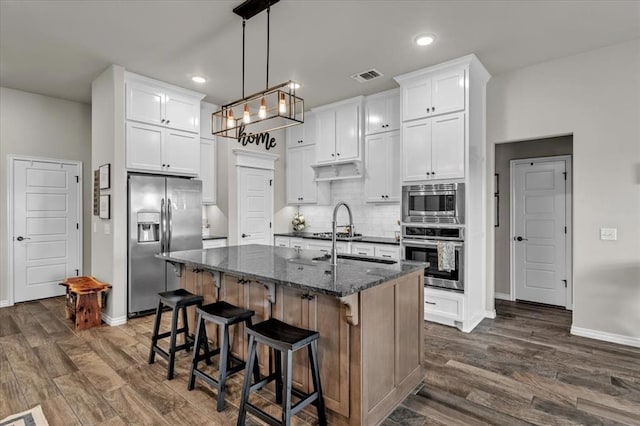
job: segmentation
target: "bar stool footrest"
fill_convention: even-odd
[[[281,421],[275,418],[259,408],[255,406],[247,401],[245,404],[246,411],[253,414],[260,419],[269,424],[275,426],[280,426],[282,425]]]
[[[308,405],[316,401],[318,397],[318,393],[314,392],[311,394],[304,394],[300,392],[296,392],[294,393],[292,388],[292,392],[296,397],[303,398],[297,403],[291,407],[291,411],[292,415],[296,414]]]

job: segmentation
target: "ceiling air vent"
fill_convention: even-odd
[[[373,69],[370,69],[370,70],[352,75],[351,78],[352,78],[361,83],[363,83],[383,76],[383,74],[377,70]]]

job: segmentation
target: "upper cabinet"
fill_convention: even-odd
[[[215,130],[212,126],[212,114],[219,110],[219,108],[217,105],[206,102],[200,102],[200,137],[208,139],[216,139],[212,132]]]
[[[316,115],[316,163],[328,163],[361,159],[361,119],[362,97],[352,99],[321,107],[314,111]]]
[[[399,202],[401,190],[400,177],[400,131],[396,131],[377,134],[367,136],[365,141],[366,165],[364,188],[366,202],[380,203],[393,202]]]
[[[373,95],[367,97],[365,103],[365,133],[368,135],[397,130],[400,128],[400,93],[398,89],[392,90]]]
[[[183,89],[131,73],[126,73],[125,82],[126,99],[125,104],[126,132],[126,166],[128,170],[151,172],[172,175],[197,176],[200,172],[200,101],[204,96],[198,93]]]
[[[137,81],[126,82],[126,119],[133,120],[180,130],[198,133],[200,124],[200,98],[161,87]]]
[[[317,135],[316,134],[316,120],[314,114],[310,112],[305,112],[304,117],[304,124],[292,126],[286,129],[286,133],[287,147],[291,148],[294,147],[306,146],[315,144]]]
[[[437,72],[431,75],[414,78],[401,85],[402,99],[402,121],[407,121],[460,111],[465,109],[465,68],[459,68]]]
[[[202,181],[202,200],[203,204],[216,204],[216,197],[217,193],[216,186],[216,141],[210,139],[200,138],[200,178]]]

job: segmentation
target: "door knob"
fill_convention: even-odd
[[[520,236],[519,236],[515,238],[515,240],[520,241],[528,241],[528,239],[526,238],[524,238]]]
[[[251,236],[251,235],[243,233],[241,236],[243,238],[245,238]]]
[[[18,236],[16,239],[17,241],[30,240],[30,238],[26,237]]]

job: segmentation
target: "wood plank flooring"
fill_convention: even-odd
[[[569,335],[571,313],[559,309],[497,301],[497,319],[483,321],[470,335],[438,324],[425,323],[426,372],[424,382],[382,423],[386,426],[405,425],[573,425],[640,425],[640,349],[602,342]],[[64,319],[64,298],[53,298],[0,309],[0,418],[41,403],[50,425],[230,425],[236,422],[242,375],[228,381],[227,408],[220,414],[215,409],[215,391],[197,381],[195,391],[186,390],[189,356],[185,352],[177,356],[175,380],[166,381],[166,363],[160,358],[152,365],[146,364],[154,316],[135,319],[120,327],[102,327],[76,332],[71,322]],[[274,415],[279,409],[269,404],[272,394],[262,391],[251,399]],[[314,416],[303,412],[293,422],[297,425],[318,424]],[[250,416],[247,425],[263,424]]]

